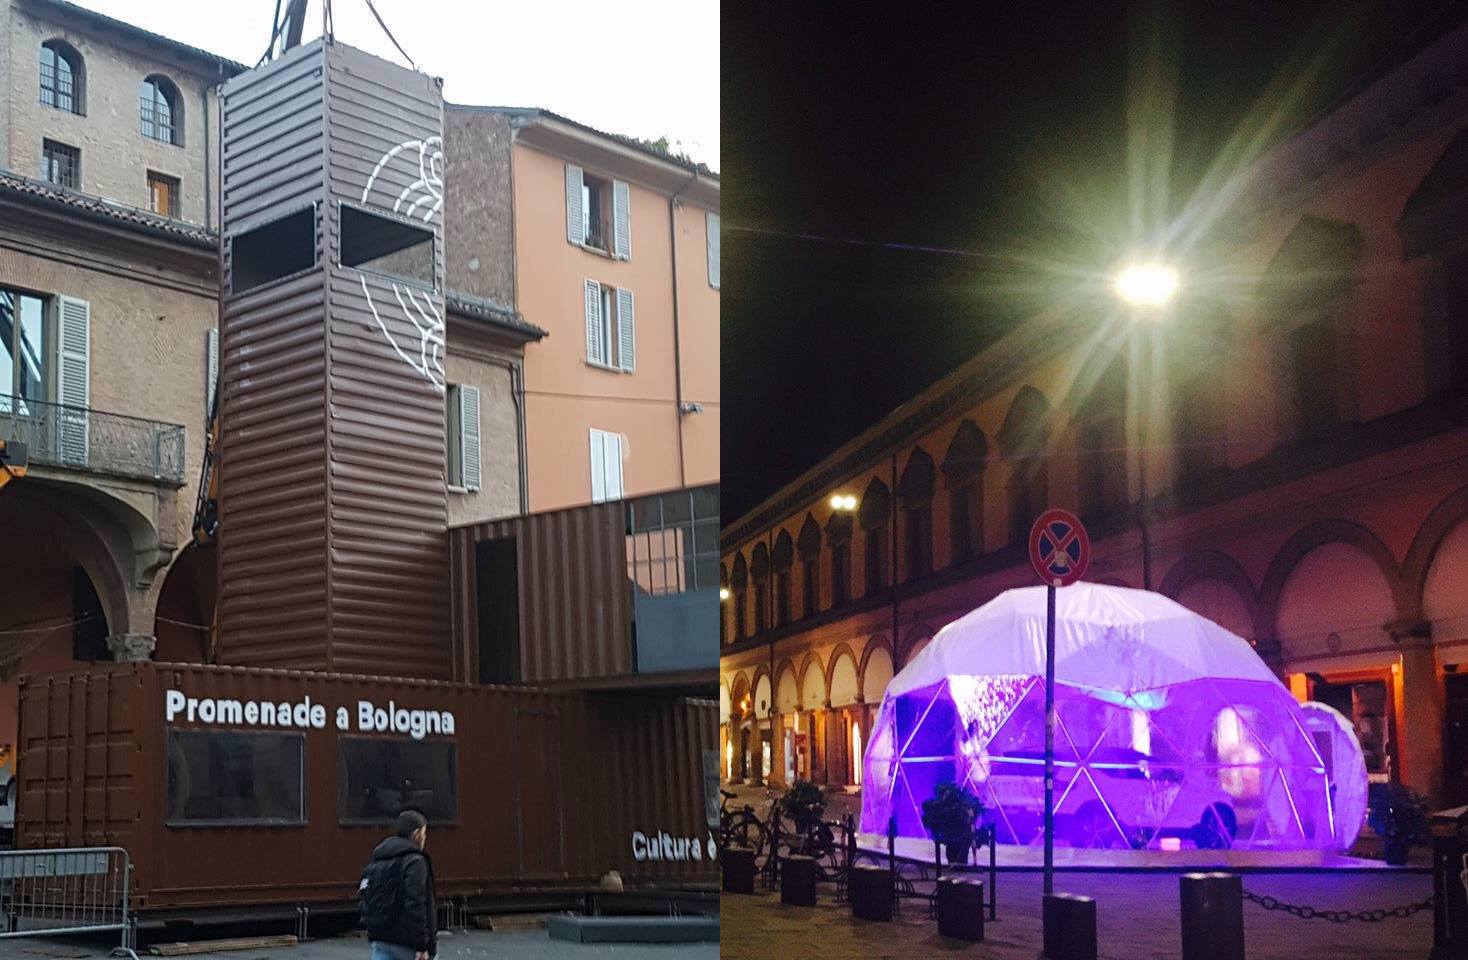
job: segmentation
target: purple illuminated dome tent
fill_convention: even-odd
[[[1168,846],[1257,850],[1338,849],[1345,830],[1336,829],[1334,786],[1298,703],[1246,641],[1158,593],[1079,582],[1056,592],[1056,841],[1074,847],[1156,848]],[[888,685],[865,755],[861,830],[883,835],[894,817],[898,836],[925,838],[920,806],[942,780],[964,785],[980,799],[1001,843],[1043,843],[1044,751],[1045,587],[1010,590],[944,628]],[[1353,782],[1341,787],[1353,799],[1365,786]]]

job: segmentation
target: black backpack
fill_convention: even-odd
[[[361,923],[371,937],[389,934],[397,926],[403,908],[403,873],[405,857],[398,856],[388,859],[371,861],[364,870],[359,885],[359,903]]]

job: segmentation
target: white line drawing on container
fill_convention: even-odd
[[[445,341],[443,320],[434,306],[431,297],[425,293],[421,295],[421,302],[412,289],[391,282],[393,292],[404,317],[419,334],[419,342],[416,358],[405,351],[380,314],[364,277],[358,277],[374,319],[382,333],[399,357],[432,384],[438,392],[443,392],[445,372],[442,363]],[[407,294],[407,304],[402,298]]]
[[[412,218],[419,205],[423,206],[422,218],[426,223],[439,213],[443,202],[443,185],[442,174],[444,159],[442,137],[433,136],[425,139],[408,140],[395,146],[386,152],[375,166],[364,187],[361,202],[366,203],[383,170],[399,155],[416,150],[418,177],[401,190],[393,202],[392,211]]]

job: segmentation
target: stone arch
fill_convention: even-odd
[[[947,449],[941,468],[950,485],[962,484],[983,473],[988,457],[988,442],[982,431],[972,419],[965,418],[960,423]]]
[[[770,573],[770,558],[768,549],[764,543],[760,541],[752,550],[749,572],[752,579],[757,583],[763,583]]]
[[[211,547],[201,547],[191,542],[183,548],[163,576],[155,612],[156,659],[165,662],[207,662],[212,660],[213,636],[217,583],[217,551]]]
[[[792,564],[794,556],[793,540],[787,530],[781,529],[776,538],[774,547],[771,556],[771,563],[776,573],[788,571]]]
[[[757,719],[765,719],[773,709],[774,689],[772,677],[767,665],[762,664],[754,672],[751,684],[751,707],[752,715]],[[768,691],[767,697],[761,698],[761,689],[763,685]],[[764,705],[760,706],[763,698]]]
[[[1260,602],[1258,593],[1247,573],[1237,561],[1221,551],[1205,550],[1187,554],[1174,565],[1164,578],[1158,591],[1175,600],[1191,585],[1202,580],[1217,580],[1232,588],[1242,600],[1246,608],[1250,627],[1254,635],[1246,638],[1251,639],[1264,635],[1258,633],[1260,621]]]
[[[782,713],[793,712],[800,702],[799,677],[792,660],[787,657],[778,663],[774,674],[775,678],[772,687],[775,709]],[[782,692],[787,678],[794,692],[793,697],[789,698],[790,711],[783,709],[786,699]]]
[[[855,678],[857,699],[860,695],[860,681],[857,672],[858,659],[848,644],[843,641],[836,646],[829,659],[826,669],[826,681],[827,699],[835,705],[835,674],[838,666],[843,657],[849,660]]]
[[[1309,524],[1291,536],[1277,552],[1266,573],[1259,590],[1258,619],[1255,624],[1256,638],[1276,638],[1280,599],[1289,575],[1306,556],[1317,548],[1330,543],[1342,543],[1355,547],[1365,554],[1382,574],[1391,592],[1398,618],[1411,608],[1401,570],[1390,550],[1376,534],[1357,522],[1344,519],[1325,519]]]
[[[1420,527],[1409,548],[1402,566],[1402,574],[1410,605],[1404,616],[1414,619],[1420,619],[1427,578],[1434,559],[1443,542],[1458,523],[1468,520],[1468,486],[1463,486],[1447,496],[1431,511]]]
[[[950,556],[953,562],[959,563],[983,553],[984,527],[984,475],[988,457],[988,441],[973,420],[965,418],[960,423],[948,447],[941,466],[949,492],[948,529]]]
[[[932,457],[920,445],[913,448],[898,481],[897,496],[905,508],[931,500],[935,477],[935,469]]]
[[[745,717],[744,701],[751,696],[752,688],[749,679],[743,671],[736,673],[730,687],[731,709],[731,717],[735,719],[741,719]]]
[[[746,588],[748,581],[748,567],[742,551],[737,551],[731,566],[730,585],[735,591],[741,591]]]
[[[863,702],[870,704],[879,704],[886,687],[896,672],[895,661],[890,643],[885,636],[879,636],[872,639],[864,651],[859,670],[859,687],[862,692]],[[881,690],[872,689],[875,685],[872,677],[880,669],[886,674],[885,678],[877,678],[881,685]]]
[[[888,523],[891,516],[891,492],[886,483],[877,477],[872,477],[863,494],[858,510],[858,521],[865,531]]]
[[[1027,383],[1019,390],[1011,404],[997,438],[1002,456],[1011,463],[1005,496],[1009,543],[1025,543],[1033,520],[1048,503],[1049,475],[1046,455],[1050,429],[1050,405],[1044,394]]]
[[[894,655],[894,672],[898,671],[912,661],[914,655],[927,645],[936,633],[935,629],[927,623],[918,623],[911,627],[903,639],[900,652],[901,662]]]
[[[803,560],[818,557],[821,548],[822,536],[821,528],[811,513],[807,512],[796,540],[796,552]]]
[[[885,650],[889,657],[893,657],[894,666],[895,660],[893,646],[887,635],[883,634],[876,634],[870,638],[864,648],[858,664],[858,678],[859,684],[864,683],[867,667],[874,653],[879,650]]]
[[[799,669],[799,682],[803,709],[809,711],[823,708],[827,700],[829,688],[826,682],[826,671],[814,650],[807,652]],[[812,700],[811,695],[812,678],[820,685],[818,695]]]

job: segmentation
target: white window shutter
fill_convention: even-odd
[[[481,487],[480,393],[477,387],[460,385],[457,391],[458,413],[460,485],[471,491],[478,491]]]
[[[594,363],[607,363],[607,345],[603,341],[603,328],[601,314],[601,291],[600,284],[592,280],[586,280],[584,303],[587,345],[587,358]]]
[[[446,464],[446,479],[448,487],[463,488],[461,418],[461,406],[459,398],[460,385],[448,384],[446,388],[446,404],[445,411],[447,459]]]
[[[585,214],[583,207],[583,172],[581,167],[567,163],[565,170],[566,190],[566,221],[568,242],[579,245],[584,242],[585,234],[584,230]]]
[[[706,225],[708,272],[708,282],[713,288],[718,289],[720,285],[720,215],[711,212],[706,214]]]
[[[602,431],[592,428],[590,432],[590,465],[592,496],[592,503],[604,502],[607,498],[605,465],[606,461],[606,442],[607,435]]]
[[[632,372],[635,368],[635,328],[634,299],[632,291],[625,289],[617,289],[618,329],[618,364],[623,371]]]
[[[61,295],[58,299],[58,402],[63,405],[57,423],[57,450],[63,463],[85,466],[88,462],[89,440],[89,404],[90,305],[88,301]]]
[[[621,435],[608,433],[605,444],[607,465],[606,489],[607,499],[612,500],[622,499],[624,494],[622,464],[623,466],[623,439]]]
[[[218,388],[219,366],[219,333],[217,329],[209,329],[206,336],[206,379],[205,410],[206,422],[214,410],[216,392]]]
[[[614,210],[614,255],[619,259],[630,260],[630,189],[628,183],[621,181],[614,181],[613,188]]]

